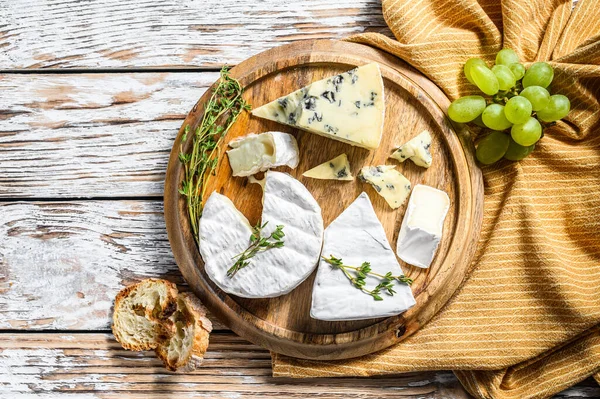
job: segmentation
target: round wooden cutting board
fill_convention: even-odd
[[[195,293],[217,317],[239,335],[270,350],[290,356],[314,359],[340,359],[369,354],[401,341],[424,325],[447,301],[463,280],[472,260],[481,225],[483,202],[483,187],[481,175],[473,160],[473,147],[466,131],[454,128],[444,115],[450,100],[433,83],[397,58],[363,45],[329,40],[300,42],[266,51],[243,62],[231,70],[231,75],[239,80],[245,89],[244,96],[249,103],[257,107],[320,79],[375,61],[379,63],[384,79],[386,108],[384,134],[379,150],[369,151],[255,117],[245,112],[227,134],[225,144],[238,136],[275,130],[291,133],[297,138],[300,150],[300,164],[296,169],[278,168],[300,180],[321,205],[325,228],[363,191],[368,193],[393,249],[407,204],[393,211],[371,186],[360,181],[342,182],[304,178],[303,172],[344,152],[348,155],[354,176],[366,165],[392,164],[415,185],[426,184],[447,192],[451,201],[450,211],[445,221],[443,239],[430,269],[420,269],[401,262],[404,273],[415,280],[412,288],[417,304],[404,314],[388,318],[341,322],[325,322],[312,319],[309,314],[314,274],[288,295],[269,299],[245,299],[223,293],[205,274],[202,260],[191,233],[184,201],[178,191],[183,174],[178,155],[183,129],[187,124],[194,130],[203,115],[203,105],[210,95],[210,90],[199,100],[184,122],[171,152],[165,184],[165,215],[170,243],[181,272]],[[212,178],[205,195],[215,190],[229,197],[254,226],[261,216],[261,187],[241,177],[232,177],[224,146],[220,150],[217,176]],[[433,165],[427,170],[407,161],[401,164],[388,158],[394,149],[425,129],[432,134]],[[191,144],[191,134],[184,148],[187,153]]]

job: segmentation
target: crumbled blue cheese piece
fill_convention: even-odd
[[[417,136],[413,138],[396,150],[390,157],[402,162],[409,159],[419,166],[427,168],[431,166],[432,160],[432,155],[430,150],[431,146],[431,137],[429,132],[425,130]]]
[[[432,158],[431,155],[431,136],[427,130],[424,130],[421,134],[411,139],[399,148],[389,157],[396,159],[401,162],[403,162],[409,159],[419,166],[426,168],[430,167]]]
[[[338,75],[317,81],[292,93],[253,110],[252,115],[292,126],[336,140],[368,149],[377,149],[380,143],[383,129],[385,108],[383,82],[378,64],[371,63]]]
[[[364,182],[371,184],[376,191],[382,196],[393,209],[400,207],[407,199],[411,189],[411,185],[409,180],[399,172],[395,170],[395,166],[391,165],[382,165],[378,166],[367,166],[362,168],[358,177]]]
[[[355,180],[350,169],[350,165],[346,154],[342,154],[337,157],[329,161],[323,163],[303,173],[303,176],[318,179],[338,180],[347,181]]]

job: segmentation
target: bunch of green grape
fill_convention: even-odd
[[[521,160],[530,154],[543,134],[543,126],[563,118],[570,112],[570,101],[566,96],[558,94],[550,95],[547,89],[554,77],[554,69],[546,62],[535,62],[527,69],[519,61],[518,55],[512,49],[502,49],[496,56],[495,65],[490,69],[483,60],[476,58],[469,59],[464,66],[464,73],[469,82],[476,85],[482,92],[491,97],[487,99],[478,95],[462,97],[452,102],[448,110],[449,116],[453,121],[463,123],[472,122],[481,127],[493,130],[479,142],[476,151],[476,157],[482,164],[491,164],[503,158],[514,161]]]

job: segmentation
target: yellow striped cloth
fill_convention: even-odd
[[[573,9],[570,0],[383,0],[384,16],[397,41],[373,32],[362,34],[349,39],[378,47],[407,61],[434,81],[453,99],[478,91],[463,78],[462,66],[469,57],[481,57],[490,63],[502,47],[514,48],[524,62],[549,60],[557,72],[550,92],[566,94],[574,107],[567,119],[550,129],[530,157],[518,163],[505,161],[483,169],[485,188],[484,222],[474,266],[467,280],[445,307],[422,329],[395,347],[365,357],[335,362],[309,361],[274,355],[273,375],[297,377],[371,375],[438,369],[452,369],[469,392],[479,398],[539,398],[548,397],[600,371],[600,0],[580,0]]]

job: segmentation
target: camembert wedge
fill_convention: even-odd
[[[421,133],[407,142],[396,150],[390,157],[393,158],[401,162],[403,162],[408,159],[412,161],[417,165],[428,169],[432,163],[432,155],[430,151],[431,145],[431,134],[426,130]]]
[[[359,174],[359,179],[372,185],[375,190],[382,196],[394,210],[404,204],[409,195],[411,188],[410,181],[399,172],[395,170],[395,166],[391,165],[382,165],[378,166],[367,166],[362,168]]]
[[[378,64],[371,63],[337,75],[317,81],[290,94],[277,99],[252,111],[253,115],[295,127],[336,140],[371,150],[378,148],[382,135],[385,109],[383,80]]]
[[[324,233],[323,256],[342,258],[345,264],[358,266],[365,262],[370,262],[372,272],[384,275],[390,271],[394,276],[403,274],[400,266],[386,236],[384,229],[376,215],[368,196],[364,192],[328,226]],[[394,284],[395,295],[382,294],[382,300],[378,301],[357,289],[348,279],[341,270],[321,259],[315,280],[312,296],[311,317],[321,320],[333,321],[366,319],[391,316],[404,312],[416,304],[410,286],[398,282]],[[365,280],[366,286],[371,289],[377,285],[380,280],[368,275]]]
[[[450,199],[445,192],[426,185],[416,185],[413,190],[401,226],[397,243],[397,254],[402,260],[411,265],[427,269],[431,264],[434,258],[441,239],[444,221],[450,206]]]
[[[342,154],[337,157],[329,161],[323,163],[303,173],[303,176],[318,179],[337,180],[348,181],[355,180],[351,173],[349,161],[346,154]]]
[[[259,252],[250,259],[249,265],[241,269],[230,278],[226,272],[234,263],[233,258],[244,251],[249,245],[252,232],[252,227],[246,218],[226,196],[213,192],[206,202],[200,222],[200,252],[205,264],[205,270],[210,279],[225,292],[247,298],[266,298],[287,294],[308,277],[316,267],[321,251],[323,232],[323,221],[319,205],[302,183],[285,173],[268,171],[265,175],[261,224],[267,224],[262,231],[262,236],[269,236],[279,224],[284,226],[284,246]]]
[[[291,134],[273,131],[257,134],[251,134],[235,139],[229,143],[230,148],[227,153],[233,176],[250,176],[259,172],[267,170],[274,167],[283,166],[287,166],[293,169],[297,167],[299,162],[299,154],[298,145],[295,138]]]

